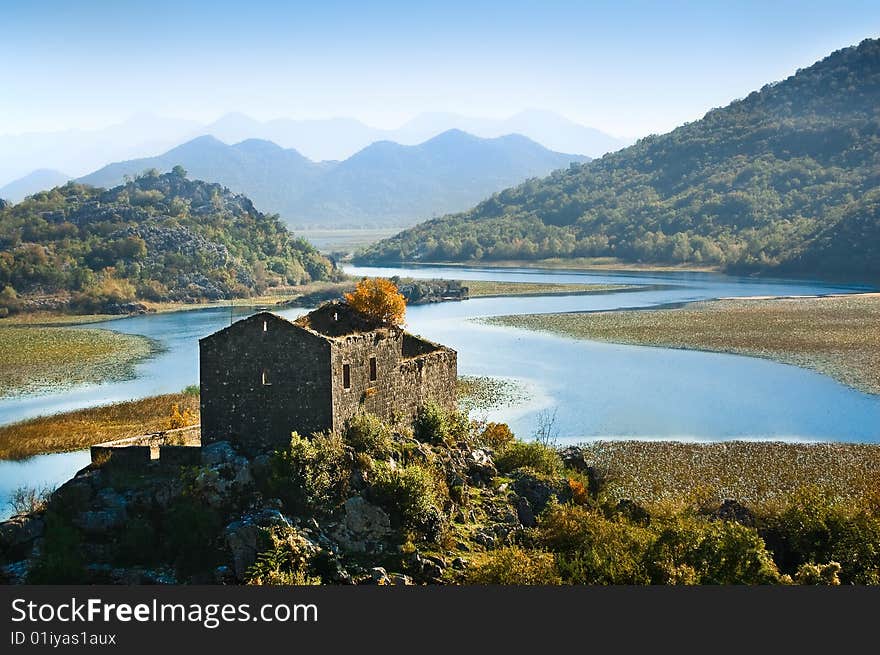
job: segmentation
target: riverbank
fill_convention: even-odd
[[[199,423],[199,398],[197,390],[189,390],[180,393],[163,395],[36,418],[0,427],[0,459],[20,459],[41,454],[65,452],[84,449],[101,442],[170,429],[175,404],[182,420],[187,424]]]
[[[468,288],[469,298],[492,297],[527,296],[558,295],[604,293],[626,291],[644,288],[631,285],[597,284],[585,284],[518,282],[468,280],[459,282]]]
[[[880,395],[880,293],[867,293],[841,296],[734,299],[699,302],[677,309],[504,316],[485,319],[489,323],[554,333],[576,338],[628,344],[721,352],[760,357],[815,370],[861,391]]]
[[[644,273],[657,272],[721,272],[720,267],[704,265],[677,265],[647,264],[628,262],[612,257],[579,257],[577,258],[553,258],[534,260],[480,260],[468,262],[406,262],[384,263],[360,263],[359,266],[381,266],[406,267],[410,266],[433,267],[498,269],[519,268],[559,270],[597,271],[640,272]]]
[[[137,362],[159,351],[159,345],[144,336],[123,334],[104,329],[77,329],[65,327],[12,327],[0,326],[0,397],[53,391],[81,384],[94,384],[111,380],[121,380],[130,377]]]

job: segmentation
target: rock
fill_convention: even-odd
[[[221,464],[233,461],[238,455],[229,442],[225,441],[218,441],[202,446],[201,453],[202,464],[209,467],[215,467]]]
[[[34,541],[43,536],[45,523],[41,515],[32,514],[14,516],[8,520],[0,523],[0,552],[7,561],[14,558],[26,556],[30,550]]]
[[[552,497],[556,497],[560,502],[565,502],[571,499],[571,489],[566,478],[556,478],[548,476],[539,475],[527,470],[521,469],[513,472],[514,481],[513,486],[515,492],[528,500],[534,513],[541,513]]]
[[[102,535],[119,528],[123,526],[127,520],[126,499],[111,488],[104,488],[98,493],[95,503],[96,509],[83,511],[74,516],[73,523],[85,532],[95,535]]]
[[[30,568],[30,563],[27,559],[0,566],[0,581],[6,584],[15,585],[25,584]]]
[[[531,528],[537,525],[536,519],[530,503],[526,497],[518,496],[516,503],[516,510],[519,523],[525,527]]]
[[[459,570],[463,570],[468,568],[469,564],[468,560],[459,556],[454,559],[451,564],[453,569]]]
[[[391,580],[387,574],[386,570],[382,567],[375,567],[370,570],[370,579],[373,584],[380,585],[391,585]]]
[[[386,512],[381,508],[368,502],[360,496],[353,496],[344,503],[345,516],[341,524],[337,525],[332,533],[335,539],[347,550],[354,552],[379,552],[385,548],[382,543],[391,532],[391,524],[390,519]]]
[[[232,569],[238,579],[243,581],[248,570],[256,561],[259,550],[263,545],[261,538],[262,534],[269,528],[276,526],[294,529],[284,516],[276,509],[267,508],[244,516],[240,519],[227,525],[224,531],[225,540],[232,557]]]
[[[413,585],[413,581],[411,577],[404,574],[396,573],[391,573],[389,576],[390,584],[395,585],[408,586]]]
[[[477,485],[487,484],[493,478],[498,475],[497,469],[491,456],[485,449],[476,449],[469,452],[465,462],[470,480]]]

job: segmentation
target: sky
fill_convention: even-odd
[[[107,126],[141,112],[208,122],[232,111],[242,112],[259,119],[353,117],[377,127],[393,128],[422,112],[435,111],[501,118],[529,108],[546,109],[617,136],[632,137],[664,132],[815,62],[832,51],[880,34],[880,3],[876,0],[808,0],[596,1],[381,1],[198,1],[0,0],[0,134]]]

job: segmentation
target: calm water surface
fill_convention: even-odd
[[[556,411],[560,442],[575,442],[592,438],[666,438],[704,440],[749,439],[787,439],[880,442],[880,398],[850,389],[819,373],[749,357],[591,342],[484,324],[470,319],[496,315],[643,308],[722,297],[843,293],[862,289],[814,282],[740,278],[708,273],[571,272],[528,269],[495,269],[439,267],[401,268],[347,268],[351,274],[534,282],[663,285],[661,289],[609,294],[481,299],[410,307],[407,313],[407,329],[457,349],[460,374],[509,377],[526,385],[530,398],[526,405],[492,412],[487,418],[507,421],[520,436],[532,434],[541,411]],[[146,335],[161,342],[167,350],[137,366],[135,380],[79,387],[57,393],[0,400],[0,424],[43,414],[176,391],[198,382],[198,339],[242,316],[241,312],[223,308],[130,317],[101,325],[121,332]],[[47,483],[63,481],[88,460],[85,454],[40,456],[23,463],[0,462],[0,500],[13,480],[45,478]],[[290,319],[304,312],[296,309],[279,312]]]

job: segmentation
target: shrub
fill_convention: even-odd
[[[356,415],[349,421],[345,436],[346,442],[353,448],[356,453],[364,453],[379,459],[386,459],[393,452],[392,430],[380,419],[372,414],[364,412]]]
[[[386,325],[397,326],[403,324],[406,308],[405,299],[393,282],[384,278],[364,278],[357,285],[353,292],[345,294],[345,299],[353,309],[371,321]]]
[[[434,480],[430,472],[418,465],[413,465],[393,467],[383,464],[375,467],[372,491],[377,501],[389,511],[392,519],[402,527],[429,533],[438,528],[439,514]]]
[[[209,570],[215,563],[217,551],[216,538],[222,526],[222,520],[218,513],[194,497],[184,494],[172,504],[166,514],[162,526],[162,537],[160,541],[164,548],[166,556],[175,566],[180,573],[188,575]]]
[[[21,486],[12,491],[8,503],[12,511],[12,515],[23,514],[28,514],[44,510],[53,490],[49,487],[39,487]]]
[[[826,496],[813,489],[801,489],[794,497],[791,503],[778,514],[764,519],[764,536],[774,553],[779,567],[788,572],[797,572],[801,565],[818,562],[836,562],[841,565],[840,580],[845,584],[880,584],[880,518],[861,510],[852,511],[834,503]]]
[[[501,450],[515,439],[514,435],[506,423],[502,423],[488,422],[482,431],[479,438],[481,444],[495,450]]]
[[[559,473],[562,469],[562,461],[558,453],[554,448],[535,441],[531,442],[513,441],[506,446],[496,458],[496,464],[501,472],[508,473],[519,468],[530,468],[546,475],[553,475]]]
[[[674,583],[684,566],[694,573],[694,584],[767,584],[779,582],[779,573],[763,541],[754,528],[744,526],[733,521],[712,521],[695,517],[679,517],[666,521],[660,528],[656,538],[647,555],[653,583],[665,584]]]
[[[557,554],[557,567],[564,582],[576,584],[644,584],[651,581],[644,565],[645,553],[651,541],[651,534],[647,529],[620,521],[609,520],[596,510],[581,506],[551,502],[539,518],[535,538],[538,545]]]
[[[128,520],[118,545],[118,558],[121,563],[129,565],[142,565],[154,562],[159,554],[156,543],[156,535],[153,525],[146,519],[139,517]]]
[[[31,584],[80,584],[86,581],[86,575],[82,553],[82,539],[79,531],[60,515],[50,510],[46,515],[46,521],[44,546],[37,562],[28,574],[27,581]]]
[[[465,579],[468,584],[483,585],[558,585],[562,583],[553,554],[537,550],[528,550],[513,546],[491,551],[481,563],[468,571]]]
[[[826,564],[818,564],[808,563],[801,565],[796,573],[795,580],[798,584],[807,585],[822,585],[835,586],[840,585],[839,574],[841,570],[840,564],[836,562],[830,562]]]
[[[347,497],[350,468],[350,459],[343,439],[337,434],[314,434],[311,439],[304,438],[293,432],[289,449],[276,452],[271,460],[268,484],[270,493],[281,498],[292,512],[303,514],[311,512],[329,514]]]
[[[313,556],[308,544],[296,531],[275,526],[268,531],[268,548],[258,554],[256,562],[247,572],[245,583],[251,585],[320,585],[321,579],[310,574]]]
[[[414,435],[417,440],[428,443],[437,444],[442,443],[448,439],[450,435],[449,426],[446,413],[440,406],[433,402],[429,402],[420,408],[417,414],[413,424]]]

